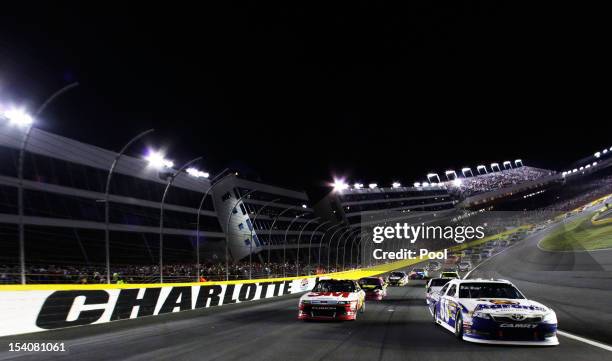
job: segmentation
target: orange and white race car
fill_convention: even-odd
[[[298,319],[303,320],[356,320],[358,313],[363,313],[365,310],[365,293],[361,288],[358,283],[352,280],[342,280],[327,279],[318,281],[313,290],[303,295],[299,301],[299,306]]]

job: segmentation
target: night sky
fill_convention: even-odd
[[[61,86],[77,80],[81,85],[62,96],[42,115],[38,126],[49,131],[115,150],[139,131],[152,127],[158,131],[146,142],[168,148],[168,156],[178,164],[201,155],[206,159],[200,166],[213,172],[229,167],[271,183],[306,189],[317,198],[323,192],[322,186],[335,175],[366,183],[374,181],[382,185],[398,180],[406,184],[424,180],[426,172],[520,158],[527,164],[560,169],[575,160],[612,145],[607,94],[610,77],[609,39],[604,10],[573,3],[535,9],[532,3],[469,3],[407,2],[398,7],[376,2],[353,1],[332,9],[326,1],[308,8],[288,8],[247,2],[224,8],[191,7],[177,2],[128,4],[103,2],[66,3],[19,2],[17,10],[4,3],[0,23],[0,104],[24,104],[33,109]]]

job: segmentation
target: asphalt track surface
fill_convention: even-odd
[[[215,309],[198,310],[149,318],[74,328],[0,339],[0,360],[69,360],[280,360],[420,360],[603,360],[612,358],[612,353],[579,341],[560,336],[560,345],[555,347],[527,347],[480,345],[457,340],[451,333],[434,324],[425,304],[423,281],[413,281],[409,286],[390,288],[388,297],[382,301],[367,301],[365,311],[356,321],[340,322],[305,322],[296,320],[298,298],[294,296],[278,300],[226,306]],[[36,340],[63,340],[69,352],[48,354],[9,353],[6,342],[31,341]]]
[[[0,360],[250,360],[254,361],[321,360],[515,360],[612,360],[612,352],[559,334],[560,345],[553,347],[499,346],[474,344],[458,340],[449,332],[434,323],[426,306],[423,281],[412,281],[408,286],[390,288],[387,298],[382,301],[367,301],[365,314],[360,314],[357,321],[339,322],[306,322],[297,320],[297,296],[178,313],[174,314],[18,336],[0,338]],[[570,254],[545,252],[537,248],[537,243],[552,227],[532,235],[480,264],[468,277],[500,277],[513,281],[526,295],[551,307],[557,312],[560,329],[570,333],[611,344],[612,304],[609,268],[612,253],[599,253],[596,259],[589,253]],[[46,341],[65,341],[67,353],[9,353],[7,342]]]

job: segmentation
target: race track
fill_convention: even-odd
[[[356,322],[305,322],[297,320],[297,297],[293,296],[282,300],[259,302],[255,304],[231,305],[216,309],[198,310],[152,318],[117,322],[113,324],[94,325],[1,339],[2,350],[0,359],[34,360],[53,359],[94,360],[148,360],[161,359],[184,360],[364,360],[521,360],[601,360],[611,358],[612,352],[560,336],[560,346],[546,348],[495,346],[472,344],[455,339],[451,333],[434,324],[425,305],[423,281],[412,281],[410,286],[390,289],[388,298],[381,302],[368,301],[366,311]],[[64,340],[69,351],[64,354],[22,354],[6,352],[8,340],[16,341],[39,340]]]

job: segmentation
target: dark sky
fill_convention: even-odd
[[[528,164],[558,168],[612,143],[607,95],[610,82],[609,32],[603,10],[575,3],[535,8],[533,2],[442,3],[415,1],[393,6],[378,2],[353,1],[332,9],[328,2],[301,8],[262,6],[259,2],[246,2],[223,8],[189,7],[189,3],[137,4],[98,2],[65,3],[19,2],[19,10],[3,4],[0,26],[0,103],[24,103],[33,108],[61,86],[76,80],[82,85],[58,99],[43,115],[39,126],[53,132],[115,150],[139,131],[153,126],[158,131],[147,142],[166,147],[175,164],[201,155],[206,158],[201,167],[215,171],[228,166],[259,175],[263,180],[320,193],[319,186],[336,174],[355,180],[387,184],[396,179],[411,184],[429,172],[521,157]]]

